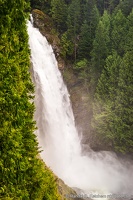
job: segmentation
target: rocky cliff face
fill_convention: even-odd
[[[83,150],[88,149],[90,148],[88,144],[91,144],[92,139],[91,134],[91,125],[90,123],[92,114],[91,107],[91,103],[90,98],[88,94],[87,88],[85,86],[71,68],[72,67],[68,67],[64,69],[63,73],[64,79],[69,91],[72,104],[72,106],[75,118],[75,123],[78,130],[81,141],[83,145]]]
[[[64,60],[61,58],[60,53],[61,49],[60,44],[60,40],[58,36],[58,34],[54,28],[53,22],[51,18],[47,15],[41,11],[37,9],[33,9],[35,10],[32,10],[32,14],[34,21],[34,27],[38,28],[42,34],[43,35],[47,38],[48,42],[51,44],[55,54],[56,58],[58,62],[59,69],[63,70],[62,69],[64,68],[65,64]]]

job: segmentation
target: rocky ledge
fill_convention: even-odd
[[[33,21],[34,27],[38,28],[42,35],[44,35],[47,39],[50,44],[51,44],[57,60],[58,61],[58,65],[59,69],[63,70],[62,69],[64,68],[65,64],[64,60],[61,57],[60,53],[61,51],[60,40],[58,36],[58,34],[55,28],[54,29],[54,25],[52,19],[47,15],[41,11],[37,9],[33,9],[35,10],[32,10],[32,14],[34,22]]]

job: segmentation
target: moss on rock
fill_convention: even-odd
[[[53,22],[53,20],[47,15],[41,11],[37,9],[33,9],[35,10],[32,10],[32,14],[34,21],[34,27],[38,28],[42,35],[44,35],[47,39],[50,44],[51,44],[57,60],[58,62],[59,69],[63,69],[65,64],[65,63],[60,54],[61,50],[61,46],[59,36],[58,38],[58,33],[55,28]]]

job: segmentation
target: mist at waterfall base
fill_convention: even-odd
[[[58,65],[53,52],[52,48],[48,43],[45,37],[42,36],[38,29],[34,28],[30,22],[28,22],[29,43],[31,51],[31,59],[33,66],[32,78],[35,85],[35,107],[36,105],[35,118],[38,129],[36,132],[39,143],[39,147],[43,150],[41,153],[41,157],[57,176],[61,178],[65,183],[71,187],[79,188],[86,193],[92,192],[96,192],[104,194],[112,193],[113,194],[121,194],[132,195],[133,191],[133,164],[119,160],[117,156],[110,152],[101,152],[97,153],[92,151],[82,154],[80,140],[76,129],[72,110],[68,91],[64,83],[60,72],[58,69]]]

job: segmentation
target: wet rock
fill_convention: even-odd
[[[74,72],[71,68],[70,66],[69,68],[65,68],[64,72],[63,73],[64,79],[67,85],[69,91],[72,104],[72,106],[75,118],[75,123],[79,133],[79,136],[83,145],[82,144],[83,151],[89,151],[90,149],[89,145],[91,145],[93,140],[93,137],[91,129],[91,125],[92,107],[92,102],[91,104],[89,93],[86,86],[84,84]]]
[[[32,14],[34,21],[34,27],[38,28],[41,33],[46,37],[48,41],[51,45],[53,49],[55,55],[58,62],[59,69],[64,69],[65,63],[60,54],[61,51],[60,40],[58,36],[58,34],[54,27],[54,25],[52,19],[47,15],[41,11],[37,9],[33,9],[35,10],[32,10]]]
[[[74,188],[71,188],[64,183],[61,179],[57,178],[56,183],[57,181],[58,189],[59,193],[61,194],[62,200],[66,199],[67,200],[82,200],[82,197],[81,199],[79,194],[78,196],[78,194]],[[90,200],[89,198],[88,200]]]

